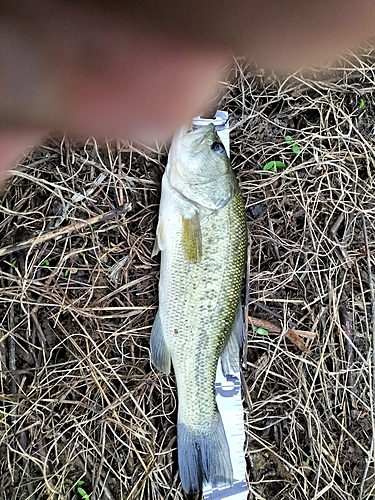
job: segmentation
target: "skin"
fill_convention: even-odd
[[[180,0],[108,0],[104,2],[97,0],[76,2],[68,0],[6,0],[2,3],[0,19],[0,177],[28,147],[38,143],[45,133],[65,133],[84,137],[88,135],[118,137],[148,142],[169,137],[177,127],[202,111],[210,100],[223,69],[233,54],[246,56],[262,67],[272,67],[278,70],[292,70],[306,65],[329,62],[330,58],[348,49],[352,49],[375,33],[375,2],[371,0],[314,0],[238,0],[192,1]]]

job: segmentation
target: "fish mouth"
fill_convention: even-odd
[[[185,149],[195,149],[195,147],[199,147],[202,142],[211,134],[215,134],[215,126],[213,123],[209,123],[209,124],[195,128],[193,125],[185,125],[178,130],[175,134],[171,145],[171,149],[178,148],[182,146]]]
[[[209,124],[197,127],[193,125],[190,127],[186,127],[186,131],[185,133],[191,135],[189,136],[196,135],[200,135],[203,133],[204,137],[205,136],[211,132],[214,132],[215,128],[215,126],[213,123],[209,123]]]
[[[191,127],[184,127],[181,135],[182,145],[184,148],[193,150],[197,152],[203,149],[206,145],[206,140],[210,135],[215,134],[215,125],[211,123],[197,128]]]

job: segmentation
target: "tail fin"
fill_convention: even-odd
[[[208,427],[202,429],[190,427],[184,423],[179,422],[177,430],[178,440],[178,450],[179,472],[182,485],[185,492],[189,494],[201,491],[204,483],[209,483],[213,486],[218,486],[232,484],[233,480],[233,473],[229,449],[221,417],[218,411],[215,417]]]

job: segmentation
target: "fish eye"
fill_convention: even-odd
[[[221,153],[225,152],[225,149],[222,143],[217,141],[212,143],[211,149],[217,153]]]

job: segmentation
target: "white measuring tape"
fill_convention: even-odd
[[[224,376],[222,372],[220,358],[219,360],[217,370],[215,386],[216,400],[223,423],[229,447],[233,471],[233,484],[230,486],[216,487],[206,484],[203,489],[203,495],[205,500],[246,500],[248,495],[248,489],[246,479],[246,466],[244,454],[244,447],[245,437],[241,391],[240,372],[240,365],[238,360],[238,368],[233,375]],[[209,123],[214,123],[218,134],[222,141],[228,155],[230,155],[228,113],[224,111],[217,111],[214,119],[206,119],[198,117],[193,119],[193,126],[197,127],[205,125]]]

